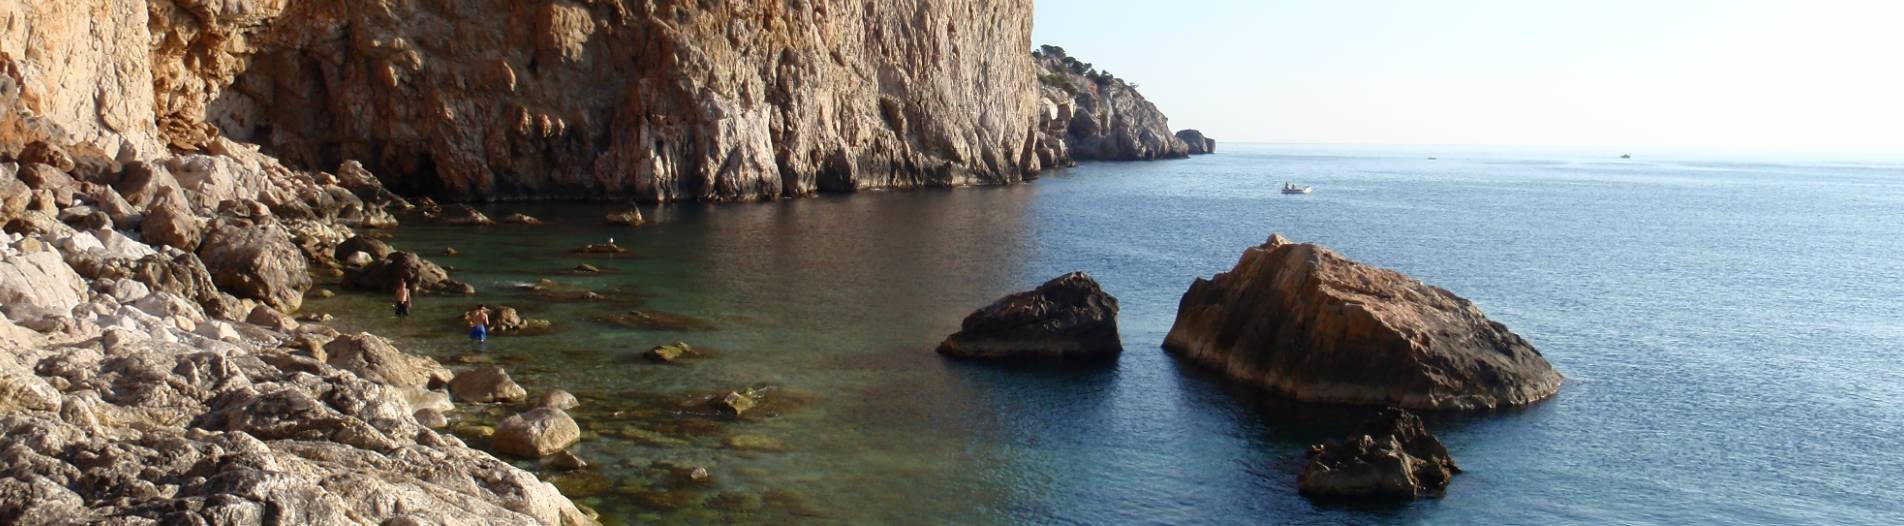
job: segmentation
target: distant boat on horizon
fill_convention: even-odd
[[[1629,154],[1622,154],[1619,159],[1630,159],[1633,157]]]
[[[1284,194],[1309,194],[1313,191],[1311,186],[1301,186],[1288,182],[1287,181],[1280,191]]]

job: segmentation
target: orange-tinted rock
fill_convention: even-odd
[[[1218,369],[1231,378],[1263,388],[1274,394],[1305,401],[1360,404],[1390,404],[1412,409],[1449,410],[1480,409],[1527,404],[1553,395],[1563,379],[1531,344],[1498,323],[1489,320],[1468,300],[1394,271],[1360,264],[1314,244],[1294,244],[1274,235],[1268,243],[1246,250],[1234,269],[1210,279],[1197,279],[1181,300],[1177,318],[1164,343],[1165,349],[1195,362]]]

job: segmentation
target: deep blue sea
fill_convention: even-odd
[[[561,386],[583,397],[577,416],[592,434],[578,449],[599,479],[578,498],[615,522],[829,524],[1897,524],[1904,521],[1904,203],[1904,164],[1841,162],[1772,163],[1593,154],[1221,144],[1219,154],[1167,162],[1087,164],[1011,187],[868,193],[745,205],[645,207],[654,224],[634,231],[600,226],[604,205],[495,205],[491,215],[524,210],[549,224],[476,229],[419,225],[398,229],[394,244],[428,254],[453,244],[463,255],[439,259],[484,292],[475,300],[514,305],[558,327],[552,335],[495,339],[485,347],[534,391]],[[1317,505],[1297,495],[1294,482],[1307,445],[1345,432],[1360,412],[1266,400],[1160,351],[1180,296],[1194,278],[1220,272],[1272,233],[1323,244],[1364,262],[1390,267],[1463,295],[1536,345],[1567,379],[1559,396],[1520,411],[1426,417],[1463,469],[1442,499],[1383,506]],[[1113,368],[1002,368],[945,361],[931,351],[968,311],[1072,269],[1088,271],[1119,299],[1125,353]],[[466,300],[423,298],[416,321],[392,323],[369,295],[312,302],[414,349],[446,357],[468,352],[451,320]],[[549,301],[509,285],[539,279],[639,296],[642,308],[706,319],[712,332],[650,332],[590,320],[627,306]],[[746,385],[766,385],[797,403],[745,421],[699,424],[680,401]],[[660,458],[710,467],[712,486],[655,488],[643,467]],[[636,356],[647,347],[678,339],[716,351],[686,366],[645,364]],[[570,254],[567,249],[611,237],[634,251],[614,259]],[[784,451],[736,450],[726,438],[739,434],[774,438]],[[678,440],[633,440],[609,429],[645,428]],[[1313,196],[1281,196],[1284,180],[1315,186]],[[584,260],[607,270],[586,276],[565,271]]]

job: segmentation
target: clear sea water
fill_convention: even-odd
[[[492,205],[491,216],[522,210],[549,222],[542,226],[439,227],[412,221],[394,233],[396,246],[429,254],[453,245],[462,255],[434,258],[483,291],[477,298],[421,298],[415,319],[389,320],[381,296],[346,294],[309,305],[446,360],[471,350],[450,318],[477,301],[510,304],[555,323],[552,334],[495,338],[482,349],[534,391],[564,387],[583,398],[576,415],[591,435],[575,450],[595,466],[581,475],[545,471],[612,522],[811,524],[1682,524],[1897,524],[1904,517],[1904,258],[1904,165],[1633,159],[1595,155],[1223,145],[1218,155],[1166,162],[1085,165],[1012,187],[873,193],[744,205],[644,207],[653,225],[633,230],[598,225],[606,205],[541,203]],[[1356,409],[1292,404],[1256,396],[1160,351],[1180,295],[1194,278],[1222,271],[1272,232],[1327,245],[1355,259],[1396,269],[1464,295],[1529,340],[1568,378],[1559,396],[1521,411],[1426,417],[1464,469],[1442,499],[1381,506],[1322,505],[1297,496],[1294,483],[1307,444],[1341,434],[1362,414]],[[972,309],[1070,270],[1088,271],[1120,300],[1125,354],[1113,367],[1005,368],[944,361],[931,350]],[[736,422],[705,416],[691,401],[748,385],[770,385],[773,406]],[[632,309],[697,317],[714,331],[642,331],[590,319]],[[708,467],[712,483],[673,488],[643,468],[658,459]],[[649,347],[678,339],[714,352],[687,365],[651,365],[638,356]],[[542,278],[609,295],[608,301],[557,301],[509,286]],[[633,251],[624,257],[582,256],[567,250],[611,237]],[[737,450],[724,444],[732,434],[769,437],[785,451]],[[1276,189],[1286,179],[1316,186],[1313,196],[1282,196]],[[664,439],[636,441],[609,431],[633,425]],[[474,408],[456,418],[491,422],[502,410]],[[605,268],[599,275],[568,272],[583,261]]]

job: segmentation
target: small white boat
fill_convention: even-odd
[[[1286,182],[1280,191],[1284,194],[1310,194],[1312,191],[1312,187],[1308,186],[1300,186]]]

